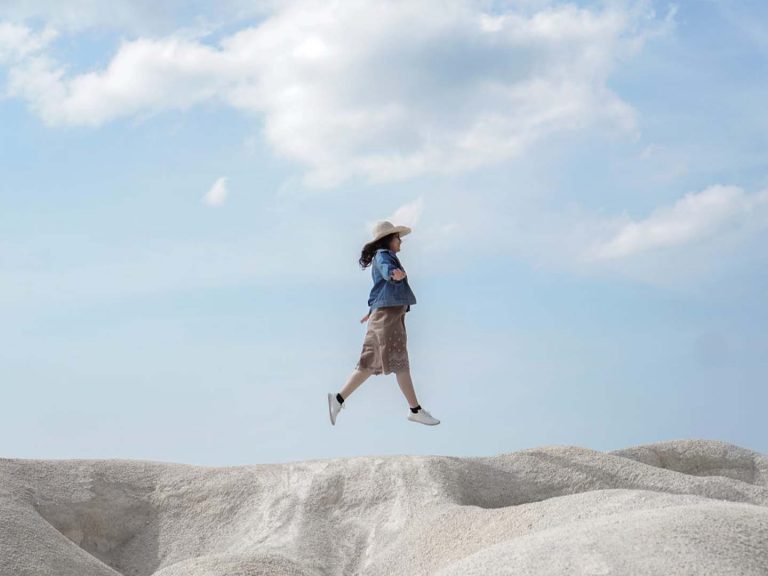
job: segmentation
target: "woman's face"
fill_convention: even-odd
[[[400,246],[402,241],[399,234],[396,234],[392,239],[390,242],[390,250],[391,250],[395,252],[399,252],[400,250]]]

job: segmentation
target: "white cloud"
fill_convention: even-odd
[[[104,71],[86,73],[65,80],[66,71],[45,57],[34,58],[24,65],[12,68],[9,75],[9,91],[13,94],[25,97],[33,109],[50,125],[85,125],[98,126],[117,117],[167,109],[187,109],[194,104],[214,97],[220,92],[226,79],[221,60],[214,50],[201,44],[178,38],[169,38],[159,41],[141,39],[124,43]]]
[[[0,21],[0,64],[11,63],[24,59],[42,50],[57,37],[58,33],[55,29],[48,27],[37,33],[24,25]]]
[[[630,218],[626,214],[608,215],[601,209],[590,209],[577,202],[551,204],[544,189],[536,188],[536,195],[505,195],[489,188],[479,188],[471,195],[462,193],[458,209],[443,199],[429,211],[429,222],[459,222],[460,233],[447,234],[443,240],[449,243],[452,256],[458,261],[471,261],[477,254],[528,263],[531,267],[555,273],[565,272],[584,278],[613,280],[620,278],[687,294],[704,294],[719,282],[763,264],[764,245],[768,239],[768,189],[749,194],[737,186],[716,184],[657,207],[643,217]],[[434,210],[442,213],[435,219]]]
[[[401,206],[390,216],[385,219],[389,220],[397,225],[403,225],[411,227],[416,226],[420,219],[424,209],[424,200],[422,196],[413,201]]]
[[[211,206],[218,206],[224,203],[228,197],[227,178],[225,177],[219,177],[214,183],[208,192],[203,196],[203,202]]]
[[[371,234],[377,222],[382,220],[391,222],[393,225],[398,226],[402,225],[414,228],[419,224],[424,208],[424,201],[423,197],[419,197],[414,200],[399,207],[389,215],[380,217],[372,221],[367,221],[365,224],[367,234]]]
[[[213,45],[179,35],[122,42],[106,69],[73,75],[47,57],[37,57],[10,70],[9,93],[23,99],[50,125],[100,125],[120,117],[186,109],[205,100],[230,105],[248,114],[263,116],[266,138],[277,153],[308,166],[305,183],[316,187],[332,186],[357,175],[371,182],[404,179],[423,174],[464,171],[520,155],[549,134],[599,125],[637,135],[635,110],[606,86],[612,70],[638,50],[647,38],[668,26],[669,20],[659,22],[646,1],[612,4],[600,10],[571,4],[523,3],[491,16],[470,0],[416,0],[409,2],[379,2],[360,0],[334,4],[309,0],[275,3],[273,13],[257,26],[244,28]]]
[[[768,208],[768,190],[750,195],[745,193],[743,189],[733,186],[713,185],[700,192],[687,194],[671,205],[658,208],[643,220],[626,222],[620,225],[620,229],[609,239],[599,243],[588,251],[588,257],[595,260],[627,258],[644,252],[685,245],[711,239],[741,225],[760,210]]]

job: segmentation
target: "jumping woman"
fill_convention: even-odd
[[[411,232],[411,227],[394,225],[388,221],[378,221],[373,230],[373,239],[364,245],[359,260],[362,270],[371,264],[373,284],[368,300],[369,312],[359,322],[369,321],[360,356],[354,370],[343,389],[337,393],[327,393],[331,424],[335,425],[336,418],[351,393],[373,374],[389,374],[393,372],[410,408],[409,420],[428,425],[435,425],[441,422],[419,405],[414,389],[410,373],[405,324],[405,315],[417,301],[409,285],[406,273],[396,254],[401,250],[401,237]]]

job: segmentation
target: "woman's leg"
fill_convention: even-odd
[[[408,401],[411,408],[415,408],[418,404],[411,377],[410,370],[403,370],[405,371],[396,372],[396,378],[401,390]]]
[[[372,373],[371,371],[363,369],[356,369],[351,375],[343,389],[338,393],[345,399],[369,377]]]

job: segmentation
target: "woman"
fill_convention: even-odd
[[[372,264],[373,285],[368,299],[369,313],[361,319],[361,323],[369,320],[367,331],[356,368],[339,394],[327,393],[331,424],[335,425],[336,418],[349,395],[371,375],[395,373],[399,385],[409,404],[410,409],[409,420],[428,425],[436,425],[440,422],[419,405],[413,387],[407,350],[407,337],[404,319],[412,304],[416,304],[416,299],[409,285],[405,271],[396,254],[401,248],[401,237],[411,232],[411,228],[404,226],[393,226],[389,221],[380,221],[373,227],[373,239],[364,245],[359,262],[363,269]]]

